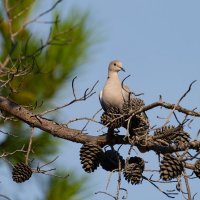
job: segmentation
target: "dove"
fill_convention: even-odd
[[[111,62],[110,63],[108,67],[108,76],[105,84],[102,90],[99,95],[99,99],[102,107],[104,111],[110,110],[109,109],[110,107],[114,107],[117,108],[122,109],[124,102],[128,101],[130,98],[130,93],[131,93],[127,85],[122,87],[122,84],[118,76],[118,72],[122,71],[126,72],[125,71],[123,67],[122,62],[118,60],[115,60]]]

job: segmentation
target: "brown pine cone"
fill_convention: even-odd
[[[132,157],[127,160],[125,166],[124,172],[123,172],[125,179],[126,180],[132,184],[137,184],[141,183],[142,175],[142,174],[144,170],[144,160],[142,158],[138,157],[134,156],[136,157]]]
[[[200,178],[200,160],[197,160],[195,163],[194,168],[195,166],[194,172],[197,177]]]
[[[97,145],[93,143],[85,143],[80,149],[80,158],[82,166],[85,171],[89,173],[93,172],[99,165],[100,160],[103,152],[100,146]]]
[[[122,109],[122,112],[127,114],[127,116],[130,111],[131,111],[135,112],[139,110],[140,109],[145,105],[143,100],[139,98],[131,98],[130,101],[125,102]]]
[[[104,112],[101,117],[101,122],[103,125],[108,127],[109,128],[119,128],[123,126],[124,120],[124,116],[121,114],[112,113],[108,112]]]
[[[108,150],[106,151],[105,152],[103,157],[102,155],[102,158],[100,162],[100,164],[104,170],[109,171],[118,170],[119,168],[119,161],[121,165],[121,168],[125,167],[124,166],[125,161],[124,161],[123,157],[119,154],[120,153],[114,150]]]
[[[183,170],[183,164],[182,162],[178,160],[179,159],[171,154],[165,154],[162,161],[161,160],[160,171],[160,178],[164,180],[165,181],[172,180],[170,179],[177,178],[180,174],[181,176],[181,174]]]
[[[32,176],[32,172],[31,168],[27,165],[21,162],[19,163],[18,163],[13,167],[12,176],[13,181],[18,182],[16,183],[21,183],[26,181],[27,180]]]

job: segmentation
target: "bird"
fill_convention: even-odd
[[[117,60],[114,60],[110,62],[108,68],[108,76],[104,86],[99,95],[99,99],[102,107],[104,111],[108,111],[110,107],[114,107],[120,109],[122,109],[124,103],[130,99],[130,95],[131,93],[128,87],[129,86],[122,85],[121,81],[120,81],[118,76],[118,72],[123,71],[125,72],[125,69],[124,69],[121,61]]]

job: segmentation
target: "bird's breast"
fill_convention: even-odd
[[[122,94],[122,91],[121,84],[118,84],[114,83],[116,84],[109,83],[111,84],[106,84],[102,92],[102,99],[105,105],[106,103],[106,106],[111,106],[115,107],[122,108],[122,106],[124,102]]]

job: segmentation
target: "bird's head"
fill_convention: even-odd
[[[124,68],[122,66],[122,62],[118,61],[120,60],[115,60],[111,62],[110,62],[108,70],[111,72],[111,71],[114,72],[124,71],[125,72]]]

